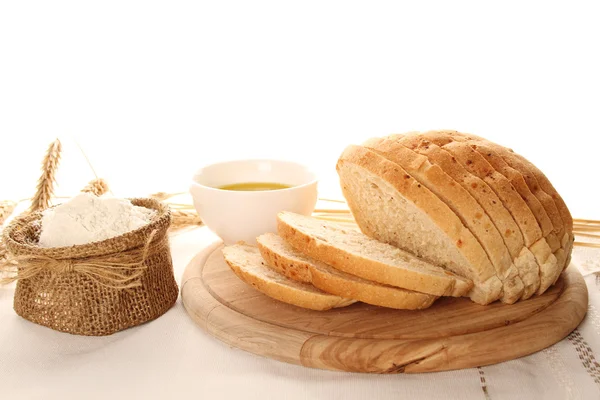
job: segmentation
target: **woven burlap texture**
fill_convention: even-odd
[[[156,214],[148,225],[122,235],[99,242],[60,248],[42,248],[37,245],[40,232],[41,211],[14,220],[4,231],[3,238],[9,253],[15,257],[44,257],[76,263],[92,262],[96,259],[122,257],[131,260],[131,254],[138,254],[141,262],[141,249],[148,244],[150,249],[143,264],[144,269],[139,279],[140,286],[125,289],[110,287],[99,280],[76,271],[63,271],[43,270],[31,278],[18,280],[14,297],[14,308],[17,314],[30,321],[60,331],[78,335],[97,336],[109,335],[157,318],[173,306],[178,296],[178,289],[174,276],[167,233],[171,220],[169,208],[155,199],[131,199],[132,204],[155,210]],[[17,268],[27,268],[26,264]]]

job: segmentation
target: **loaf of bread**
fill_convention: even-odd
[[[484,305],[496,300],[510,303],[542,293],[556,281],[570,259],[573,241],[572,218],[564,202],[544,174],[524,158],[510,150],[479,137],[452,131],[434,131],[390,136],[368,140],[361,146],[349,146],[338,160],[337,168],[344,195],[359,227],[367,236],[403,249],[423,259],[473,281],[474,285],[468,296],[474,301]]]
[[[554,284],[569,263],[573,244],[573,220],[565,203],[545,175],[530,162],[513,151],[477,136],[451,131],[432,131],[423,133],[398,134],[369,140],[361,145],[349,145],[338,160],[337,168],[343,193],[360,231],[318,219],[287,212],[278,214],[278,234],[267,233],[257,238],[258,248],[242,244],[224,247],[223,253],[228,264],[240,278],[272,298],[301,307],[322,310],[349,305],[356,301],[399,309],[423,309],[432,305],[439,296],[469,296],[474,302],[484,305],[498,300],[509,304],[541,294]]]

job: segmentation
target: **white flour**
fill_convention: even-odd
[[[129,232],[149,223],[155,211],[142,207],[134,206],[129,200],[106,197],[98,197],[86,193],[82,193],[54,208],[44,211],[41,222],[42,226],[39,241],[39,247],[58,247],[84,244],[103,240]]]

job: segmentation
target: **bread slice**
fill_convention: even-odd
[[[323,291],[337,295],[344,298],[352,298],[373,305],[398,309],[421,309],[428,308],[439,297],[403,289],[366,280],[338,270],[318,261],[312,259],[297,251],[278,235],[271,233],[258,236],[257,241],[261,254],[269,266],[286,276],[292,279],[310,283]]]
[[[514,263],[505,241],[487,212],[459,181],[464,178],[472,178],[469,173],[458,176],[449,174],[457,171],[451,160],[451,156],[432,145],[428,144],[422,147],[407,148],[402,143],[403,137],[397,137],[391,139],[383,138],[375,145],[369,148],[374,151],[404,168],[409,174],[435,194],[451,208],[463,223],[476,237],[486,252],[495,269],[497,275],[503,283],[503,294],[501,298],[503,302],[511,304],[520,299],[523,295],[525,287],[521,276]],[[536,292],[528,287],[527,295]],[[515,232],[511,231],[509,236],[515,236]],[[520,249],[524,245],[521,238]],[[420,137],[415,134],[411,137]]]
[[[322,291],[308,284],[296,282],[278,273],[266,265],[257,248],[246,244],[238,244],[224,247],[222,251],[226,262],[237,276],[245,282],[264,294],[277,300],[300,307],[319,311],[348,306],[356,301],[340,297]]]
[[[376,239],[404,249],[436,265],[442,266],[460,275],[473,280],[474,286],[468,297],[480,304],[487,304],[500,298],[502,285],[487,255],[477,240],[449,207],[434,194],[414,179],[400,166],[360,146],[349,146],[340,157],[337,166],[343,192],[358,225],[365,234]]]
[[[348,229],[330,222],[288,212],[283,212],[278,215],[278,234],[294,248],[304,254],[344,272],[369,280],[436,296],[463,296],[472,288],[472,281],[419,259],[411,254],[393,246],[372,239],[357,231]]]
[[[496,191],[497,194],[504,193],[509,198],[504,202],[508,206],[518,206],[523,213],[517,213],[520,218],[527,218],[527,208],[533,215],[538,224],[533,224],[531,219],[524,219],[521,225],[526,224],[528,229],[523,231],[525,239],[529,238],[529,247],[540,268],[540,286],[537,293],[542,294],[555,280],[558,262],[557,257],[561,257],[564,252],[560,246],[560,242],[557,237],[552,231],[553,225],[544,208],[536,197],[531,192],[521,173],[511,167],[489,146],[490,142],[482,139],[476,145],[470,144],[468,136],[455,131],[432,131],[421,134],[426,139],[451,152],[458,158],[462,159],[465,166],[474,167],[478,161],[487,163],[485,168],[479,168],[492,178],[505,185],[506,191]],[[467,153],[464,147],[457,151],[457,143],[464,143],[470,147],[471,151]],[[541,229],[542,239],[537,239],[536,227]],[[490,175],[490,170],[499,173],[496,175]],[[501,181],[501,176],[508,181],[505,183]],[[551,254],[554,249],[555,254]]]

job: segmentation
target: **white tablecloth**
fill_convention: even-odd
[[[573,260],[585,274],[590,297],[588,314],[582,325],[566,339],[552,347],[528,357],[496,365],[459,371],[414,375],[391,375],[383,376],[322,371],[283,363],[253,355],[223,344],[195,325],[187,315],[180,301],[168,312],[156,321],[106,337],[82,337],[56,332],[29,322],[16,315],[12,308],[13,286],[0,288],[0,399],[141,399],[168,398],[307,399],[377,399],[381,398],[450,399],[600,399],[600,300],[600,279],[590,272],[600,269],[600,252],[577,248]],[[171,240],[175,272],[178,280],[191,258],[204,246],[214,241],[215,237],[205,228],[175,235]]]

